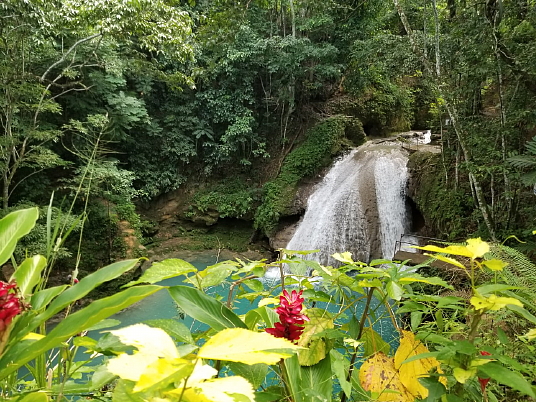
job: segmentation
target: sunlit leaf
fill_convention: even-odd
[[[400,345],[395,354],[394,359],[395,368],[399,371],[400,380],[405,386],[411,394],[425,398],[428,396],[428,390],[418,382],[418,378],[427,376],[433,370],[440,374],[442,373],[439,361],[433,357],[429,357],[418,359],[414,359],[409,362],[404,362],[408,359],[418,355],[430,352],[426,346],[416,339],[412,332],[403,330],[400,341]],[[441,377],[439,381],[446,385],[446,378]]]
[[[459,367],[455,367],[453,371],[453,374],[455,378],[458,382],[463,384],[467,382],[467,381],[475,376],[477,372],[477,368],[475,367],[467,369],[468,370]]]
[[[160,262],[156,262],[144,272],[138,280],[130,282],[125,286],[131,286],[140,283],[151,283],[151,284],[159,282],[165,279],[171,278],[182,275],[185,275],[192,272],[196,272],[197,270],[192,264],[180,259],[167,259]]]
[[[436,259],[447,263],[463,269],[466,269],[465,266],[455,259],[453,258],[435,254],[436,255],[433,255],[425,253],[425,255],[428,255]]]
[[[124,379],[135,381],[139,381],[148,370],[154,378],[157,383],[172,374],[172,372],[166,372],[161,370],[169,369],[173,362],[166,362],[156,363],[162,358],[173,361],[179,358],[179,354],[173,341],[169,335],[163,330],[158,328],[153,328],[143,324],[137,324],[109,332],[120,339],[123,344],[133,346],[138,349],[131,355],[125,353],[108,361],[107,367],[109,371]],[[142,388],[150,387],[153,384],[149,378],[142,382]],[[181,369],[185,363],[181,361],[180,365]],[[148,367],[152,367],[151,371]]]
[[[11,256],[19,239],[30,232],[34,226],[38,216],[38,207],[25,209],[12,212],[0,220],[0,265],[4,264]]]
[[[501,260],[495,259],[491,259],[493,260],[486,260],[481,263],[488,268],[493,271],[502,271],[508,264],[506,263]]]
[[[44,335],[32,332],[31,332],[24,336],[23,340],[38,340],[44,338]]]
[[[251,384],[244,378],[236,376],[226,377],[213,379],[198,383],[193,387],[186,390],[181,399],[187,402],[255,402],[255,393]]]
[[[489,244],[481,240],[481,238],[477,238],[473,239],[468,239],[466,246],[458,245],[453,245],[445,247],[440,247],[432,245],[427,245],[423,247],[414,247],[426,251],[430,251],[443,254],[447,254],[463,256],[473,259],[481,257],[489,251]],[[436,258],[438,257],[434,256]]]
[[[471,297],[470,302],[475,308],[477,310],[499,310],[509,305],[513,305],[523,307],[523,304],[518,300],[514,298],[510,297],[500,297],[493,294],[487,297],[477,294],[475,296]]]
[[[324,359],[329,351],[325,339],[315,335],[327,329],[334,328],[334,323],[330,313],[322,309],[315,308],[313,309],[308,309],[306,313],[310,320],[310,321],[304,323],[304,330],[298,342],[299,346],[306,348],[298,352],[298,359],[300,364],[304,366],[310,366],[315,364]]]
[[[34,287],[38,284],[41,279],[41,274],[47,262],[44,256],[37,255],[25,259],[17,268],[13,275],[13,276],[16,281],[21,294],[26,297],[32,293]]]
[[[469,250],[472,254],[471,258],[479,258],[484,256],[490,249],[490,247],[488,243],[484,241],[479,237],[479,238],[468,239],[467,242],[467,250]]]
[[[107,367],[110,372],[124,379],[125,379],[137,382],[150,365],[158,361],[159,357],[157,356],[139,352],[131,355],[124,353],[108,361]]]
[[[178,355],[175,344],[169,335],[163,330],[159,328],[154,328],[144,324],[136,324],[116,330],[108,331],[112,334],[118,337],[123,344],[136,347],[140,353],[150,354],[157,357],[178,358]]]
[[[279,304],[280,300],[279,298],[275,298],[271,297],[272,298],[264,298],[259,301],[258,306],[258,307],[262,307],[268,305],[275,305]]]
[[[161,389],[171,383],[175,383],[187,378],[192,372],[194,368],[194,364],[190,361],[182,359],[157,359],[147,366],[139,378],[133,390],[134,392],[149,391],[153,389]]]
[[[365,361],[361,367],[359,373],[359,378],[361,385],[365,391],[370,391],[375,401],[406,402],[412,402],[416,399],[409,392],[400,380],[398,372],[395,368],[393,359],[388,357],[383,352],[378,352]]]
[[[219,332],[208,340],[201,348],[198,353],[198,357],[207,359],[222,360],[252,364],[262,363],[269,364],[275,364],[281,359],[287,358],[291,356],[300,348],[288,340],[281,338],[277,338],[265,332],[254,332],[246,329],[238,328],[230,328]]]
[[[332,255],[333,258],[338,261],[348,264],[353,264],[354,262],[352,258],[352,254],[349,252],[344,252],[342,253],[336,253]]]

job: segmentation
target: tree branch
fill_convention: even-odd
[[[69,54],[77,48],[81,44],[91,40],[100,36],[102,36],[102,33],[98,33],[79,40],[71,46],[63,56],[57,61],[50,66],[48,68],[43,74],[40,79],[41,82],[43,82],[52,69],[64,62]]]

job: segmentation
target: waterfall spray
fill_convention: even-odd
[[[375,258],[392,259],[394,252],[395,243],[409,228],[410,217],[406,206],[407,156],[400,146],[393,142],[373,143],[369,142],[351,152],[336,162],[308,200],[306,212],[287,248],[293,250],[304,250],[321,249],[318,253],[311,254],[306,257],[331,266],[336,263],[329,255],[338,252],[350,251],[355,259],[367,262]]]

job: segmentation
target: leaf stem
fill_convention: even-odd
[[[375,288],[369,288],[367,293],[367,297],[365,306],[360,320],[358,333],[357,337],[358,341],[361,338],[364,328],[365,323],[370,306],[373,294]],[[348,374],[346,380],[346,381],[350,383],[352,375],[355,361],[357,357],[357,347],[355,350],[351,358],[350,365],[348,370]],[[343,390],[341,393],[341,402],[346,402],[346,394]]]

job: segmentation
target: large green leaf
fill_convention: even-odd
[[[24,334],[32,330],[47,320],[70,304],[82,298],[102,283],[112,280],[134,267],[138,262],[137,258],[114,263],[102,268],[91,274],[83,278],[76,284],[67,289],[54,299],[45,311],[37,316],[30,324]]]
[[[185,275],[192,272],[196,272],[198,270],[192,264],[180,259],[167,259],[161,262],[157,262],[147,269],[138,280],[131,282],[125,286],[129,286],[140,283],[148,283],[153,284],[160,281],[182,275]]]
[[[30,232],[34,226],[38,218],[38,208],[30,208],[12,212],[0,220],[0,265],[4,264],[11,256],[19,239]]]
[[[257,389],[261,386],[264,381],[267,374],[268,374],[269,366],[266,364],[260,363],[252,365],[248,365],[243,363],[233,362],[228,362],[227,364],[234,374],[238,375],[245,378],[252,384],[255,389]]]
[[[286,387],[290,393],[290,399],[296,402],[308,402],[307,398],[305,398],[301,388],[302,384],[302,374],[304,367],[300,366],[297,355],[285,360],[283,366],[282,364],[281,369],[285,371],[285,377],[287,382]]]
[[[329,348],[325,338],[316,335],[328,329],[334,328],[334,323],[331,314],[325,310],[316,308],[306,310],[306,315],[309,317],[309,321],[305,322],[303,332],[298,342],[298,345],[307,348],[298,352],[298,360],[302,366],[311,366],[318,363],[320,360],[324,359],[329,352]]]
[[[383,352],[386,354],[388,354],[390,350],[390,345],[382,339],[380,335],[370,327],[364,327],[360,340],[364,345],[364,351],[363,358],[366,358],[378,352]]]
[[[350,364],[349,360],[336,349],[332,349],[330,352],[331,364],[333,376],[338,380],[342,390],[346,395],[350,399],[352,387],[350,381],[347,381],[347,376]]]
[[[153,320],[149,320],[144,322],[150,326],[155,328],[159,328],[165,331],[169,335],[173,337],[178,341],[187,343],[194,344],[194,340],[190,331],[186,325],[181,322],[174,319],[157,319]]]
[[[30,302],[34,310],[39,310],[47,305],[57,296],[65,289],[66,289],[68,285],[63,285],[44,289],[39,291],[32,295],[31,302]]]
[[[510,370],[498,363],[490,362],[479,367],[477,370],[485,375],[481,377],[487,376],[500,383],[506,385],[527,395],[535,399],[536,396],[529,382],[519,373]]]
[[[154,284],[145,286],[133,287],[109,297],[95,301],[85,308],[77,312],[70,315],[63,320],[46,336],[39,340],[31,342],[20,342],[14,345],[4,354],[0,360],[0,379],[13,372],[33,359],[41,355],[50,349],[59,345],[67,339],[94,325],[104,319],[156,292],[163,288]]]
[[[247,328],[246,324],[231,310],[218,301],[199,290],[188,286],[175,286],[167,289],[179,307],[188,315],[194,319],[204,323],[216,330],[220,331],[226,328]]]
[[[198,272],[196,275],[189,278],[184,281],[190,283],[196,287],[202,289],[206,288],[220,285],[234,272],[238,270],[237,263],[230,261],[224,261],[211,266],[209,266],[203,270]]]
[[[304,400],[312,402],[330,402],[332,399],[332,392],[333,386],[331,364],[329,357],[312,366],[302,368],[301,383],[301,390],[304,394]]]
[[[279,321],[279,317],[275,311],[265,306],[264,306],[248,311],[245,316],[245,322],[248,328],[254,330],[259,322],[260,321],[264,322],[265,326],[269,328],[274,327],[274,323]]]
[[[34,287],[38,284],[41,279],[41,274],[46,265],[46,259],[42,255],[37,255],[25,259],[18,267],[12,276],[16,281],[21,294],[25,297],[31,294]]]

